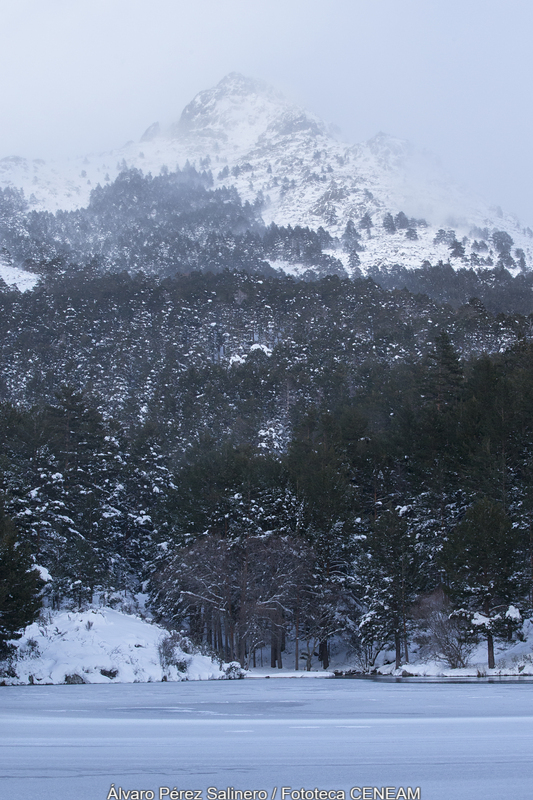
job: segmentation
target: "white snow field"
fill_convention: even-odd
[[[179,790],[197,791],[202,800],[254,800],[227,790],[264,791],[256,800],[277,800],[322,800],[314,789],[330,791],[329,797],[363,798],[386,797],[419,797],[423,800],[530,800],[533,783],[533,684],[521,682],[468,682],[456,683],[398,682],[340,679],[306,681],[256,680],[106,685],[14,686],[0,687],[0,784],[5,800],[103,800],[112,796],[132,800],[180,796]],[[181,794],[181,800],[194,800],[194,795]],[[387,795],[382,787],[392,787]]]
[[[0,676],[4,684],[62,684],[73,678],[80,683],[122,683],[225,679],[225,670],[209,657],[199,654],[188,654],[176,646],[173,659],[181,661],[182,671],[178,671],[176,664],[162,665],[159,650],[160,643],[169,636],[168,631],[133,614],[127,614],[110,608],[103,607],[77,611],[43,612],[39,620],[26,628],[22,637],[14,643],[17,648],[17,657],[14,662],[15,673]]]
[[[39,276],[14,266],[7,264],[0,254],[0,279],[9,287],[14,287],[22,292],[31,291],[38,282]]]

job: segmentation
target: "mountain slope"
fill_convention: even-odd
[[[346,145],[316,116],[290,103],[264,84],[231,72],[215,88],[199,93],[185,109],[178,121],[163,131],[157,123],[149,128],[138,143],[131,142],[117,150],[60,163],[32,161],[16,157],[0,159],[0,186],[22,187],[32,209],[76,209],[88,205],[91,191],[98,185],[110,184],[126,166],[157,174],[163,169],[183,168],[188,162],[200,170],[211,169],[215,187],[234,185],[243,201],[261,201],[264,223],[321,227],[340,239],[349,223],[359,235],[338,254],[350,275],[358,267],[364,272],[371,267],[407,266],[418,267],[424,262],[452,261],[454,267],[503,265],[513,270],[533,266],[533,232],[499,209],[492,209],[451,182],[434,158],[403,141],[381,133],[363,144]],[[496,230],[508,235],[503,250],[493,236]],[[271,265],[294,272],[295,268],[280,261]]]

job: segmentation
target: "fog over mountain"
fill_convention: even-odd
[[[399,4],[392,0],[334,0],[326,6],[317,0],[270,3],[252,8],[242,0],[230,0],[222,5],[209,0],[200,0],[193,6],[168,0],[118,0],[79,5],[59,0],[24,0],[2,9],[0,60],[4,77],[0,91],[0,105],[4,122],[0,136],[0,157],[61,158],[110,150],[137,139],[151,121],[172,122],[191,98],[233,70],[262,79],[279,88],[291,100],[339,126],[347,143],[366,141],[381,131],[435,153],[455,179],[486,197],[489,203],[517,214],[525,227],[533,223],[531,135],[532,121],[529,79],[531,73],[530,38],[533,9],[525,0],[428,3],[412,0]]]
[[[190,168],[204,174],[211,189],[236,189],[241,202],[253,206],[257,219],[231,228],[234,234],[271,224],[310,229],[331,237],[320,242],[327,259],[335,258],[334,272],[352,277],[387,267],[419,268],[424,263],[450,262],[455,267],[505,267],[516,273],[533,265],[533,231],[498,207],[493,207],[458,186],[431,155],[406,141],[381,133],[355,146],[345,142],[336,130],[265,83],[232,71],[214,86],[197,94],[185,107],[179,117],[168,125],[153,122],[138,140],[110,152],[61,161],[32,160],[15,157],[0,160],[0,186],[22,189],[27,203],[26,211],[70,211],[87,207],[94,233],[80,245],[79,238],[88,223],[57,221],[46,248],[42,242],[31,253],[18,236],[3,229],[4,259],[14,267],[38,263],[39,259],[69,253],[82,260],[105,254],[110,264],[122,263],[109,247],[102,248],[103,234],[102,202],[111,203],[116,213],[116,201],[105,200],[105,188],[130,169],[141,175],[153,176]],[[262,252],[271,268],[298,275],[308,272],[311,262],[294,251],[289,255],[276,251]],[[130,203],[137,203],[135,230],[129,240],[130,255],[135,249],[133,241],[157,212],[154,205],[143,209],[138,190],[129,184]],[[151,257],[145,256],[133,261],[143,270],[161,272],[152,250]],[[38,234],[32,231],[36,222],[28,215],[26,239],[38,237],[52,224],[43,217]],[[119,214],[114,224],[115,238],[128,222]],[[185,269],[183,262],[173,267],[179,272]]]

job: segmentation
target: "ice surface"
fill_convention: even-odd
[[[157,797],[160,786],[202,790],[206,800],[206,787],[267,790],[269,799],[274,787],[283,787],[339,790],[359,786],[420,787],[423,800],[479,800],[493,797],[516,800],[530,799],[533,780],[533,685],[521,683],[381,683],[365,680],[281,681],[274,680],[108,685],[7,687],[0,689],[0,772],[3,797],[13,800],[99,800],[107,797],[111,783],[126,790],[152,789]]]

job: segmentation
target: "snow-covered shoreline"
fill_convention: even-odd
[[[0,679],[1,685],[52,684],[136,683],[193,680],[216,680],[239,676],[237,667],[218,663],[209,656],[185,651],[187,639],[172,635],[161,627],[133,614],[128,614],[109,608],[103,607],[79,611],[45,612],[40,620],[27,627],[21,639],[17,640],[14,657],[4,666]]]
[[[185,636],[167,630],[141,616],[107,607],[97,607],[79,611],[65,610],[54,612],[44,609],[40,619],[26,628],[22,637],[14,642],[15,650],[11,658],[0,664],[0,685],[106,684],[220,680],[231,678],[264,679],[326,679],[345,676],[364,677],[364,673],[357,671],[348,654],[341,652],[334,654],[329,669],[324,670],[315,664],[313,671],[259,667],[243,671],[237,663],[225,664],[197,651]],[[495,669],[487,669],[484,643],[480,642],[467,667],[452,669],[437,660],[422,660],[413,652],[413,663],[405,663],[396,668],[394,663],[385,663],[387,654],[383,653],[381,660],[372,671],[373,676],[385,678],[449,679],[533,678],[533,624],[525,621],[522,641],[499,644]],[[290,652],[286,657],[290,664]]]
[[[436,662],[405,664],[397,668],[382,667],[376,672],[377,676],[384,677],[388,676],[398,678],[434,678],[451,679],[474,678],[480,679],[504,677],[525,677],[533,678],[533,659],[519,660],[508,666],[497,666],[492,670],[480,663],[461,668],[446,668]]]

